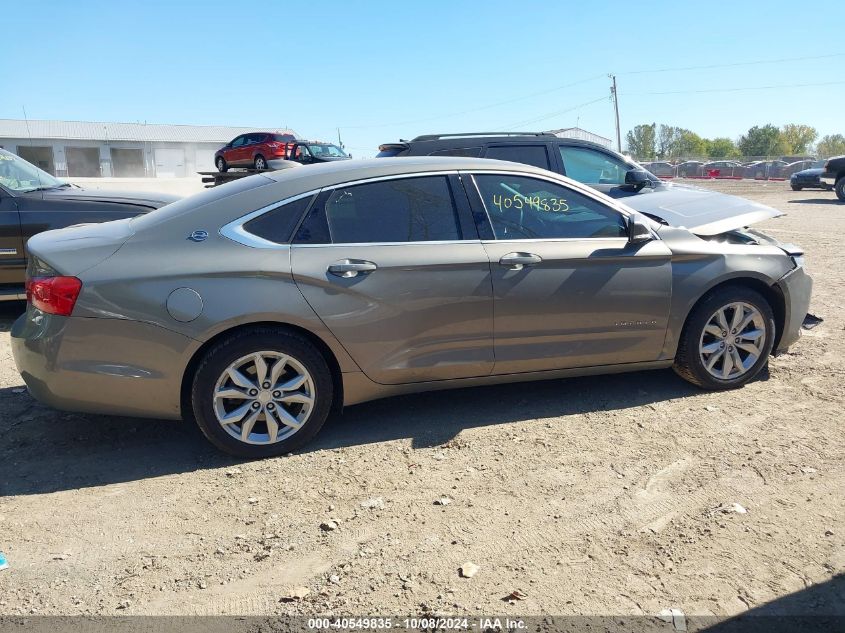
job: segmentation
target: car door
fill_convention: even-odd
[[[563,173],[568,177],[583,183],[614,198],[620,198],[636,194],[630,191],[622,187],[625,183],[626,173],[634,167],[610,154],[588,147],[575,145],[559,144],[558,151],[563,164]]]
[[[587,193],[557,182],[521,174],[499,173],[477,173],[472,176],[475,186],[471,196],[479,216],[491,224],[482,243],[490,256],[494,296],[494,328],[495,374],[501,374],[580,367],[615,365],[657,360],[663,346],[668,320],[671,289],[671,251],[657,237],[645,243],[629,244],[626,217],[622,212]]]
[[[225,156],[227,163],[232,166],[242,166],[244,159],[244,146],[248,135],[242,135],[235,138],[232,142],[230,149],[226,151]]]
[[[26,262],[22,241],[20,219],[16,199],[4,188],[0,186],[0,285],[20,285],[23,281]]]
[[[465,194],[456,175],[439,174],[383,178],[329,188],[320,194],[295,234],[290,250],[294,279],[308,303],[369,378],[378,383],[395,384],[490,375],[493,365],[491,272],[485,249],[479,240]]]

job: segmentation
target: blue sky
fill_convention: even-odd
[[[641,122],[661,122],[686,127],[704,136],[736,137],[755,124],[803,123],[815,126],[820,134],[845,133],[845,40],[840,29],[845,20],[845,2],[802,3],[771,0],[764,2],[578,2],[521,0],[474,2],[345,2],[326,0],[303,2],[164,1],[114,2],[40,0],[29,8],[3,12],[5,61],[0,66],[0,118],[21,118],[24,106],[29,118],[255,126],[261,129],[288,126],[307,137],[334,141],[339,126],[345,146],[356,156],[373,155],[379,143],[424,133],[582,127],[611,138],[615,134],[607,73],[618,75],[622,132]],[[828,55],[820,59],[660,72],[650,71]]]

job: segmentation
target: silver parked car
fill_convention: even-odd
[[[298,448],[316,434],[332,410],[393,394],[484,384],[669,367],[694,384],[710,389],[738,388],[760,372],[772,350],[783,350],[797,340],[812,290],[799,250],[741,226],[780,213],[762,206],[750,213],[747,205],[706,204],[707,195],[670,213],[688,228],[653,219],[574,180],[527,165],[480,159],[427,157],[350,161],[251,176],[207,191],[130,220],[78,226],[39,234],[29,241],[28,307],[12,330],[15,362],[33,396],[59,409],[158,418],[193,417],[209,440],[228,453],[249,457],[277,455]]]

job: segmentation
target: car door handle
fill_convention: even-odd
[[[521,270],[525,266],[532,266],[542,262],[542,258],[538,255],[532,253],[520,252],[514,252],[503,255],[500,259],[499,264],[512,270]]]
[[[328,272],[339,277],[346,278],[352,278],[362,274],[369,274],[377,269],[377,265],[372,262],[364,260],[345,259],[336,262],[328,266]]]

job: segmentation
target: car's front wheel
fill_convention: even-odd
[[[239,457],[260,458],[284,454],[303,446],[320,430],[331,409],[334,392],[330,370],[323,355],[306,339],[294,333],[270,328],[257,328],[238,332],[213,345],[202,359],[194,375],[191,394],[192,410],[198,425],[207,439],[223,451]]]
[[[222,156],[217,157],[215,162],[218,172],[224,173],[228,170],[228,166],[225,160]]]
[[[681,377],[702,388],[714,390],[737,388],[752,380],[766,365],[773,345],[776,330],[772,308],[763,296],[751,289],[739,286],[728,286],[716,290],[705,297],[693,308],[683,329],[673,368]]]
[[[803,187],[799,185],[791,185],[791,189],[794,191],[801,191]]]
[[[257,155],[254,160],[254,168],[257,170],[262,170],[267,169],[267,163],[265,159],[262,155]]]
[[[836,182],[834,186],[834,190],[838,199],[845,202],[845,176],[841,176]]]

